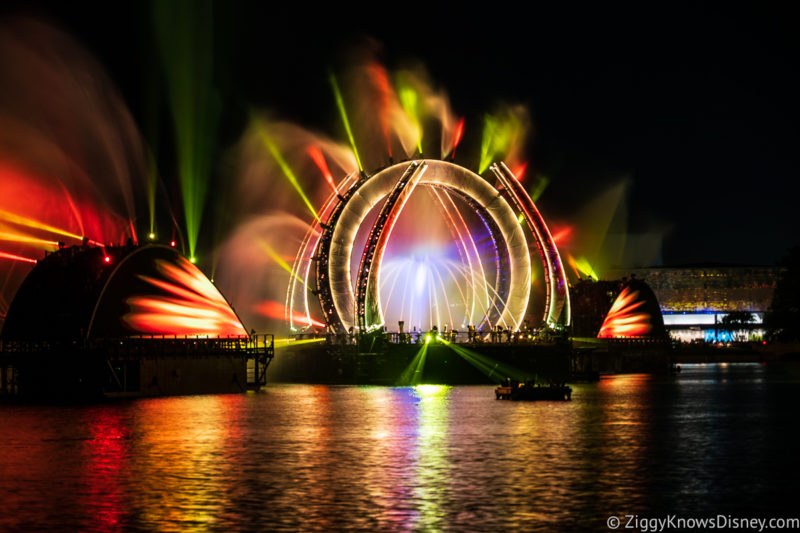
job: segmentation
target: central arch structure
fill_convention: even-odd
[[[495,187],[479,175],[453,163],[436,160],[414,160],[391,165],[368,178],[363,177],[344,194],[338,196],[326,222],[320,224],[321,234],[312,258],[316,263],[317,294],[328,326],[339,333],[354,327],[367,330],[384,325],[378,289],[382,255],[394,225],[408,199],[418,185],[440,188],[458,194],[483,220],[488,218],[498,235],[493,236],[503,242],[505,272],[508,288],[502,303],[502,310],[494,323],[517,330],[525,317],[531,290],[531,248],[521,226],[524,220],[541,254],[547,285],[547,295],[543,322],[551,326],[569,322],[569,304],[565,273],[547,226],[531,200],[504,164],[494,168],[501,187]],[[361,255],[354,291],[350,267],[356,236],[368,214],[382,202],[381,209],[372,227]]]

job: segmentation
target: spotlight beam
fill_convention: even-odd
[[[15,261],[30,263],[34,264],[37,263],[37,260],[21,256],[14,254],[4,252],[0,252],[0,259],[5,259]]]
[[[493,380],[500,383],[510,378],[520,381],[526,381],[535,377],[512,366],[497,361],[489,357],[459,345],[450,342],[441,337],[437,339],[488,377]]]
[[[397,386],[414,386],[420,384],[423,376],[427,353],[428,344],[423,344],[413,358],[401,374],[396,383]]]

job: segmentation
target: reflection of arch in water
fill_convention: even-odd
[[[523,189],[504,180],[517,181],[504,165],[500,167],[502,192],[473,172],[452,163],[435,160],[416,160],[396,164],[354,184],[345,194],[333,199],[325,209],[329,213],[314,250],[317,291],[327,323],[333,330],[341,332],[355,326],[368,329],[382,325],[383,319],[378,288],[382,256],[393,226],[403,207],[417,185],[423,185],[457,194],[484,221],[502,250],[494,292],[501,308],[491,325],[501,324],[516,330],[522,322],[529,302],[531,286],[531,266],[529,245],[521,227],[521,220],[526,220],[541,252],[548,286],[548,296],[545,306],[544,322],[550,325],[569,321],[569,308],[565,276],[557,252],[545,224],[532,202]],[[383,201],[382,206],[362,252],[354,292],[350,270],[351,255],[357,233],[370,211]],[[314,234],[310,231],[301,247],[289,287],[289,295],[292,299],[299,272]],[[506,197],[520,211],[518,217]]]

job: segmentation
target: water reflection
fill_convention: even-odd
[[[627,514],[632,509],[645,509],[649,507],[648,495],[645,488],[647,481],[646,455],[652,444],[652,439],[650,423],[655,415],[651,410],[653,377],[644,373],[604,377],[597,385],[597,405],[601,407],[600,423],[596,426],[599,448],[602,452],[598,465],[600,477],[598,489],[604,496],[604,508],[592,509],[597,517],[613,514]]]
[[[447,525],[445,509],[449,507],[450,489],[449,485],[451,470],[449,459],[450,447],[448,441],[449,433],[448,428],[450,387],[438,385],[419,385],[413,388],[414,394],[418,399],[416,423],[418,427],[416,443],[416,458],[414,470],[414,483],[413,494],[416,511],[413,523],[413,530],[440,530]]]
[[[136,401],[96,407],[0,407],[0,474],[4,511],[0,516],[0,530],[283,530],[287,531],[376,530],[384,531],[504,529],[534,531],[604,529],[607,515],[634,513],[773,513],[793,509],[792,488],[798,475],[792,433],[799,382],[760,366],[688,367],[678,376],[615,375],[593,384],[576,385],[572,402],[496,402],[491,387],[422,387],[410,388],[294,386],[271,386],[262,394],[207,396]]]
[[[82,508],[94,510],[91,514],[96,520],[93,529],[100,531],[116,531],[122,526],[123,514],[127,506],[127,494],[123,487],[128,473],[128,443],[130,436],[130,430],[123,412],[109,407],[100,407],[86,411],[84,421],[89,434],[82,451],[85,465],[83,479],[87,489],[80,491],[81,500],[78,505]]]
[[[231,487],[239,482],[239,473],[235,463],[236,455],[231,456],[225,444],[233,441],[237,449],[242,430],[240,426],[241,406],[246,397],[227,395],[149,400],[137,403],[134,409],[135,425],[137,436],[133,445],[129,480],[136,483],[131,506],[137,511],[132,525],[150,530],[167,529],[194,530],[215,526],[226,517],[230,508],[228,497]]]
[[[368,460],[369,468],[365,482],[370,497],[378,511],[377,520],[377,530],[385,531],[396,530],[410,530],[415,522],[418,515],[416,508],[412,503],[414,474],[407,466],[416,460],[414,448],[411,444],[418,434],[417,427],[417,407],[416,400],[408,388],[382,389],[375,388],[369,390],[375,402],[375,422],[372,426],[372,446]]]

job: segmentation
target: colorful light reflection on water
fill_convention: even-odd
[[[680,376],[657,377],[641,375],[607,377],[596,384],[576,385],[572,403],[495,401],[491,387],[419,386],[415,388],[298,386],[271,386],[262,394],[158,399],[91,407],[0,406],[0,495],[4,502],[0,529],[140,530],[403,531],[508,529],[516,531],[603,530],[608,514],[669,512],[700,516],[722,514],[778,516],[794,509],[793,490],[798,468],[793,460],[795,443],[788,435],[795,419],[792,400],[800,390],[800,378],[758,365],[686,366]]]

